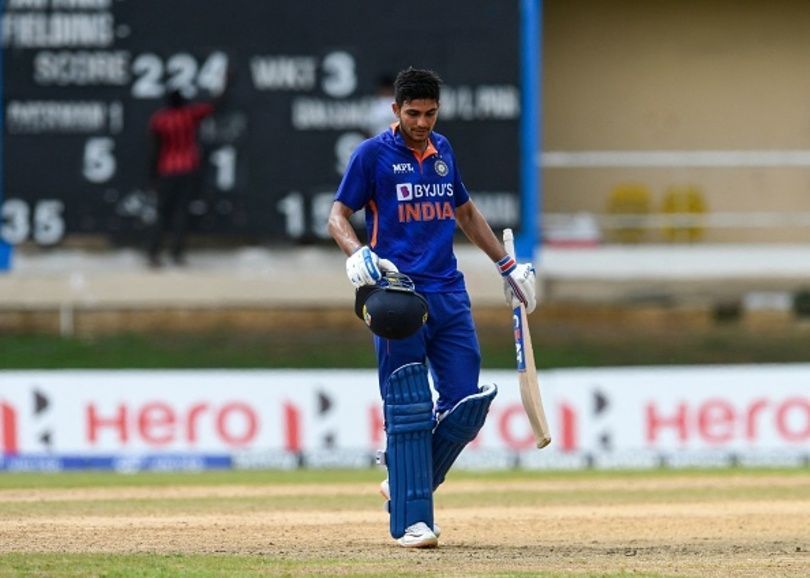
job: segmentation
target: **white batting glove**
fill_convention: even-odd
[[[346,269],[347,275],[352,284],[356,288],[360,288],[361,286],[374,284],[382,278],[382,271],[398,272],[397,267],[390,261],[386,259],[382,259],[367,246],[363,246],[346,259]]]
[[[518,264],[512,257],[508,255],[496,263],[504,281],[504,294],[507,305],[514,309],[521,304],[525,306],[527,314],[533,312],[536,307],[536,275],[535,268],[530,263]]]

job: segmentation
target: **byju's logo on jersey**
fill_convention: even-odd
[[[392,165],[393,173],[396,174],[409,174],[414,173],[414,166],[410,163],[396,163]]]
[[[422,184],[400,183],[396,185],[397,201],[406,201],[426,199],[431,199],[439,197],[452,197],[454,194],[454,187],[453,183],[434,183]]]
[[[413,199],[413,187],[411,183],[401,183],[396,185],[397,201],[409,201]]]

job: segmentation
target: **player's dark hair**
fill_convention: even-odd
[[[408,69],[400,71],[394,82],[395,98],[396,103],[400,106],[405,102],[420,99],[431,99],[438,102],[440,98],[440,87],[442,82],[438,74],[431,70],[425,69],[416,69],[410,66]]]

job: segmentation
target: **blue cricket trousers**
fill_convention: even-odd
[[[426,325],[414,335],[401,340],[389,340],[374,335],[381,397],[385,399],[385,390],[388,378],[393,371],[405,364],[416,362],[427,362],[438,397],[436,408],[438,414],[451,409],[458,401],[477,392],[481,361],[480,348],[472,316],[469,296],[466,291],[442,293],[424,293],[430,310]]]

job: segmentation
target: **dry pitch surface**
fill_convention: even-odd
[[[18,553],[208,554],[262,556],[265,575],[419,575],[464,576],[487,575],[617,575],[787,577],[810,577],[810,470],[795,472],[644,474],[483,476],[459,475],[448,480],[436,495],[437,520],[443,531],[439,549],[428,551],[404,550],[394,545],[387,533],[387,516],[368,472],[362,480],[311,483],[243,481],[229,483],[177,485],[18,489],[0,489],[0,568],[5,554]]]

